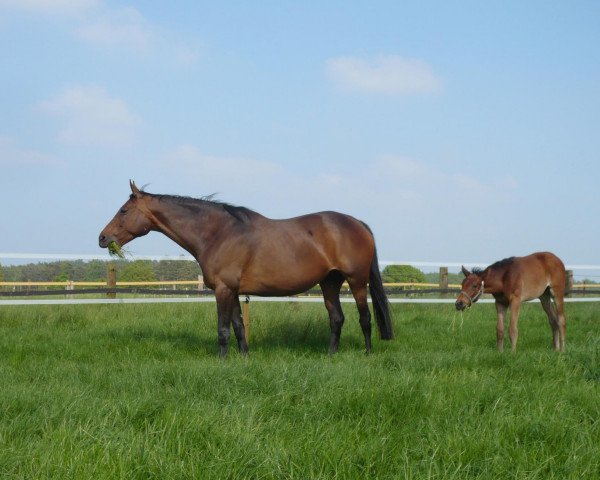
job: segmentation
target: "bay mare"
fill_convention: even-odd
[[[463,266],[462,271],[465,277],[462,283],[462,290],[456,300],[456,308],[461,311],[469,307],[479,299],[484,292],[494,296],[497,313],[497,349],[503,351],[504,329],[504,321],[510,307],[510,316],[509,335],[512,349],[515,353],[518,336],[518,320],[520,308],[522,302],[539,298],[543,308],[547,315],[552,332],[554,350],[565,351],[566,321],[564,310],[564,297],[566,285],[566,272],[563,262],[555,255],[549,252],[538,252],[524,257],[512,257],[496,262],[483,270],[475,269],[471,272]]]
[[[240,352],[248,353],[239,299],[240,294],[264,296],[284,296],[300,294],[318,283],[322,289],[325,305],[329,315],[331,332],[329,351],[333,354],[337,351],[344,319],[339,297],[342,284],[347,281],[356,302],[367,354],[371,352],[371,317],[367,300],[367,284],[371,294],[376,321],[381,339],[393,339],[393,333],[387,298],[381,280],[373,234],[367,225],[353,217],[332,211],[309,214],[289,219],[273,220],[249,209],[211,200],[167,195],[157,195],[138,190],[134,182],[130,182],[131,194],[129,198],[99,235],[99,246],[106,249],[113,241],[121,247],[136,238],[153,231],[161,232],[181,246],[197,260],[202,270],[205,284],[215,292],[218,318],[218,340],[221,356],[227,355],[231,323],[235,334]]]

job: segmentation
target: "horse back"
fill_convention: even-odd
[[[373,235],[365,224],[352,216],[333,211],[324,211],[282,220],[274,220],[261,231],[257,232],[263,243],[272,247],[271,243],[265,239],[272,236],[285,238],[285,243],[280,244],[287,252],[282,256],[287,257],[290,253],[294,256],[300,255],[304,260],[315,259],[320,259],[326,264],[328,269],[353,270],[353,264],[360,263],[369,266],[374,252],[374,242]]]
[[[564,264],[557,256],[550,252],[537,252],[530,255],[522,257],[515,257],[507,268],[503,276],[505,285],[505,292],[519,292],[519,296],[524,300],[528,300],[540,297],[548,287],[555,289],[564,289],[566,278],[566,274]]]

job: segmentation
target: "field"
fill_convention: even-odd
[[[251,304],[250,358],[239,357],[234,346],[227,361],[217,358],[215,305],[202,304],[0,307],[0,478],[236,479],[421,478],[524,478],[531,479],[600,478],[600,306],[593,304],[567,304],[567,352],[560,355],[550,350],[550,329],[539,305],[526,305],[521,314],[518,354],[495,352],[495,315],[493,305],[478,305],[461,316],[449,305],[393,305],[397,338],[390,342],[374,341],[374,354],[365,356],[355,308],[345,303],[346,320],[339,354],[326,355],[329,329],[324,308],[319,304]]]

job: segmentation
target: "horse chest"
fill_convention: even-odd
[[[493,295],[495,299],[496,302],[503,305],[509,305],[510,302],[507,296],[502,292],[498,293],[494,293]]]

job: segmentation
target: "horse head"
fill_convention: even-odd
[[[465,277],[462,283],[460,292],[455,303],[456,309],[461,311],[471,306],[480,298],[484,291],[484,280],[476,273],[474,273],[462,266],[462,272]]]
[[[119,210],[113,218],[102,231],[99,236],[99,247],[106,248],[114,242],[120,247],[134,239],[147,234],[152,228],[154,224],[149,216],[148,211],[144,204],[144,200],[145,194],[137,188],[134,182],[130,180],[131,195],[124,205]]]

